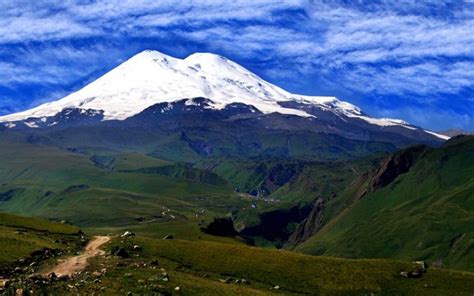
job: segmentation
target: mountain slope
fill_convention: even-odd
[[[40,128],[69,125],[80,123],[82,118],[89,125],[101,120],[124,120],[140,113],[151,106],[167,103],[169,108],[160,110],[164,112],[174,107],[169,104],[184,99],[200,97],[208,99],[207,104],[201,107],[205,109],[222,110],[233,104],[242,104],[251,108],[250,113],[275,114],[300,117],[308,122],[317,121],[313,126],[324,125],[324,132],[339,134],[337,129],[331,130],[335,126],[346,125],[350,127],[400,134],[414,140],[435,142],[447,139],[447,137],[422,130],[401,120],[372,118],[350,103],[341,101],[334,97],[305,96],[293,94],[267,82],[239,65],[223,57],[207,53],[196,53],[184,59],[177,59],[155,51],[143,51],[80,90],[60,100],[42,105],[27,111],[0,117],[3,128],[15,128],[19,127]],[[186,100],[186,106],[200,105],[193,100]],[[362,132],[354,131],[354,137],[361,136]]]
[[[362,185],[362,192],[352,205],[331,220],[313,236],[295,248],[303,252],[336,256],[363,258],[381,258],[418,259],[427,260],[434,265],[474,270],[473,244],[474,238],[473,226],[474,184],[474,137],[465,136],[454,138],[438,149],[416,147],[405,150],[394,156],[393,161],[386,161],[384,166]],[[413,154],[407,159],[409,153]]]

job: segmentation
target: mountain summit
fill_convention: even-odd
[[[341,101],[334,97],[306,96],[290,93],[264,80],[238,64],[218,55],[209,53],[195,53],[183,59],[175,58],[156,51],[146,50],[134,56],[90,84],[60,100],[44,104],[27,111],[0,117],[0,122],[5,122],[4,127],[15,127],[18,121],[39,120],[43,122],[65,110],[79,109],[94,115],[99,111],[102,115],[101,120],[124,120],[138,114],[151,106],[161,103],[170,103],[189,98],[203,97],[210,100],[204,108],[221,110],[233,103],[238,103],[254,107],[263,114],[277,113],[308,118],[317,118],[318,114],[308,111],[316,109],[320,112],[330,113],[343,119],[355,119],[373,125],[384,127],[396,126],[409,130],[419,129],[401,120],[372,118],[365,114],[357,107],[347,102]],[[25,123],[30,128],[40,126],[34,122]],[[449,137],[432,133],[436,137],[445,139]],[[191,99],[187,104],[193,104]]]

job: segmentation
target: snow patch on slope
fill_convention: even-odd
[[[423,131],[427,133],[428,133],[441,139],[445,140],[449,140],[451,137],[444,135],[433,132],[426,130]]]

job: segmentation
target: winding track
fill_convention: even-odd
[[[105,254],[105,251],[101,250],[100,247],[110,241],[111,238],[108,236],[96,236],[88,243],[83,252],[83,253],[77,256],[71,257],[60,263],[43,274],[47,275],[54,272],[58,276],[71,276],[75,273],[79,271],[83,271],[87,266],[87,260],[92,257],[103,255]]]

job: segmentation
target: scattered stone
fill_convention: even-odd
[[[153,260],[149,263],[151,266],[155,266],[159,265],[159,261],[157,260]]]
[[[232,278],[228,277],[230,278],[223,279],[219,279],[220,282],[223,283],[230,283],[232,280]]]
[[[177,286],[177,288],[176,286],[174,290],[176,291],[180,291],[181,290],[179,286]]]
[[[133,248],[134,251],[140,251],[141,249],[142,248],[138,245],[134,245]]]
[[[412,263],[415,265],[413,270],[409,271],[403,271],[399,274],[403,277],[408,278],[421,278],[426,271],[427,270],[427,266],[425,262],[423,261],[416,261]]]
[[[133,295],[132,292],[127,292],[127,296],[132,296]]]
[[[408,272],[404,271],[400,273],[401,276],[407,278],[420,278],[422,275],[422,273],[417,271],[410,271]]]
[[[163,272],[160,278],[161,282],[162,281],[168,282],[169,281],[169,277],[167,273],[165,272]]]
[[[121,236],[122,238],[127,237],[135,236],[135,235],[134,233],[129,231],[125,231]]]
[[[163,240],[171,240],[175,238],[171,235],[169,234],[167,235],[164,237],[163,236]]]
[[[131,273],[127,273],[126,272],[125,277],[130,278],[134,275]]]
[[[278,290],[280,289],[280,286],[277,285],[273,287],[273,289]]]

